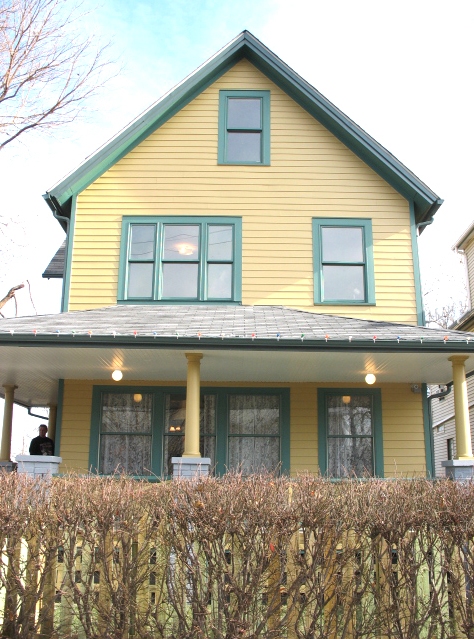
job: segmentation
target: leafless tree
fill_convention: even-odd
[[[28,131],[50,129],[75,120],[82,107],[85,99],[91,96],[104,82],[104,70],[108,63],[105,59],[103,47],[95,48],[92,37],[84,36],[84,29],[79,30],[80,5],[74,0],[0,0],[0,150]]]

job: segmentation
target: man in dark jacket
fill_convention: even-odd
[[[29,455],[43,455],[54,456],[54,441],[48,437],[46,435],[48,428],[44,423],[39,426],[39,436],[32,439],[30,444],[29,451]]]

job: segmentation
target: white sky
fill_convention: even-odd
[[[63,232],[40,196],[127,123],[243,30],[247,29],[397,157],[445,201],[431,226],[426,228],[419,242],[425,288],[439,289],[440,300],[461,295],[463,272],[450,248],[474,219],[469,193],[473,176],[474,113],[474,1],[462,0],[272,0],[104,0],[97,10],[94,0],[84,0],[91,13],[85,19],[85,30],[110,43],[110,55],[122,68],[94,101],[86,105],[85,117],[48,136],[32,134],[0,152],[1,212],[11,218],[7,231],[10,243],[0,236],[0,296],[14,285],[28,280],[29,285],[18,295],[18,313],[26,315],[59,311],[60,281],[42,281],[41,274],[63,239]],[[23,434],[36,429],[40,421],[24,418],[21,409],[15,408],[13,452],[20,452]],[[4,310],[9,316],[16,311],[11,301]]]

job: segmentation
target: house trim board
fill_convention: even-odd
[[[73,195],[77,195],[131,150],[244,57],[248,60],[314,117],[403,196],[414,203],[417,223],[431,219],[442,203],[441,199],[398,160],[253,36],[245,30],[217,54],[193,73],[87,160],[82,165],[43,196],[52,208],[55,199],[62,208]]]
[[[57,410],[56,419],[55,442],[55,455],[60,456],[61,431],[62,425],[63,414],[64,400],[64,379],[58,379],[58,389]]]
[[[217,387],[201,386],[200,394],[215,394],[217,399],[216,422],[216,474],[224,474],[227,470],[222,460],[227,458],[228,398],[230,394],[235,395],[253,394],[264,395],[280,395],[280,467],[282,473],[289,474],[290,470],[291,445],[290,422],[290,388],[260,386],[245,387],[221,386]],[[99,465],[100,421],[100,410],[101,394],[109,392],[136,393],[139,387],[141,393],[153,393],[154,397],[152,420],[152,464],[155,470],[162,471],[163,453],[163,432],[154,432],[154,426],[158,423],[164,423],[164,394],[186,394],[186,386],[128,386],[94,385],[93,389],[91,411],[91,424],[89,446],[89,471],[94,473],[98,472]],[[217,424],[224,424],[218,429]]]
[[[417,318],[417,324],[421,326],[425,326],[425,318],[423,304],[423,297],[419,257],[417,231],[414,202],[410,199],[409,203],[410,219],[410,226],[413,262],[415,291],[415,295]]]
[[[428,388],[426,383],[422,383],[421,388],[423,419],[424,433],[426,462],[426,469],[427,477],[431,478],[435,477],[435,469],[434,448],[433,431],[431,425],[431,415],[427,392]]]
[[[373,436],[374,476],[384,478],[383,426],[382,419],[382,394],[381,389],[355,388],[354,387],[344,388],[325,388],[318,388],[317,398],[318,404],[317,410],[318,418],[318,463],[321,474],[324,475],[327,473],[327,445],[326,410],[326,397],[330,395],[369,395],[373,397]]]

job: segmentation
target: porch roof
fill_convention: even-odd
[[[41,405],[55,401],[58,379],[83,379],[110,380],[111,371],[120,367],[124,372],[124,384],[139,380],[183,381],[186,376],[185,351],[203,351],[202,380],[212,382],[336,382],[341,384],[362,383],[366,372],[375,372],[378,382],[446,383],[453,377],[449,356],[457,354],[469,356],[474,353],[474,333],[342,317],[291,309],[280,306],[200,305],[120,305],[110,307],[51,315],[0,319],[1,384],[17,384],[16,399],[26,405]],[[474,370],[474,356],[466,361],[466,371]]]

